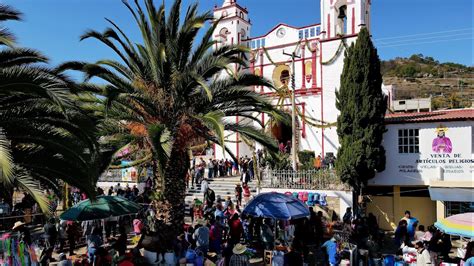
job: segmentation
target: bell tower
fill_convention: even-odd
[[[341,35],[348,35],[357,34],[362,27],[366,27],[370,32],[370,12],[371,0],[321,0],[320,4],[321,16],[321,28],[323,39],[335,38]]]
[[[213,36],[213,40],[216,40],[220,42],[220,45],[225,44],[229,45],[236,44],[244,44],[245,40],[249,38],[251,25],[247,9],[237,4],[237,0],[225,0],[222,6],[220,7],[215,6],[214,11],[214,19],[220,19],[219,24],[216,29]]]

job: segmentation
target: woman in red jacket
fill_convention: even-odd
[[[242,236],[243,231],[243,227],[238,213],[234,213],[228,222],[229,226],[229,231],[230,239],[233,244],[235,244],[239,243]]]

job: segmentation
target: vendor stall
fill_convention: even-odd
[[[258,195],[250,201],[242,212],[242,214],[246,214],[251,216],[267,218],[271,218],[279,220],[291,220],[305,217],[309,217],[310,214],[307,206],[303,202],[298,199],[289,196],[284,194],[273,192],[267,193],[262,193]]]

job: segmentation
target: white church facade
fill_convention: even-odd
[[[370,30],[370,0],[320,0],[321,22],[301,27],[296,27],[281,23],[270,29],[266,34],[259,36],[251,36],[251,22],[248,10],[238,4],[236,0],[225,0],[222,6],[214,8],[214,18],[220,20],[214,34],[214,39],[220,42],[216,47],[223,44],[240,44],[248,47],[252,50],[247,59],[250,72],[273,81],[276,90],[260,87],[253,88],[258,92],[271,96],[273,103],[291,111],[291,87],[290,76],[293,71],[291,53],[295,53],[294,67],[295,79],[295,99],[297,110],[297,140],[298,150],[310,150],[323,156],[336,153],[339,145],[335,124],[338,114],[335,103],[335,92],[339,87],[341,74],[343,69],[344,51],[346,47],[355,41],[361,28],[365,27]],[[240,139],[238,134],[229,134],[227,147],[238,157],[250,154],[250,148]],[[291,127],[290,134],[279,133],[278,141],[284,143],[291,139]],[[223,156],[221,147],[214,147],[214,155],[219,158]],[[263,124],[268,123],[270,118],[265,115],[259,115]]]

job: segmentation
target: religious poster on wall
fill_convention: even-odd
[[[432,174],[434,178],[456,178],[456,180],[460,180],[471,177],[474,173],[474,162],[472,155],[471,131],[469,127],[450,127],[440,124],[435,129],[431,128],[419,129],[419,154],[418,158],[414,158],[412,162],[405,162],[399,165],[399,172],[408,173],[417,173]]]
[[[452,143],[450,139],[450,138],[445,135],[447,130],[447,128],[442,126],[440,126],[436,129],[437,135],[433,140],[432,145],[432,151],[439,154],[440,153],[452,154]]]

